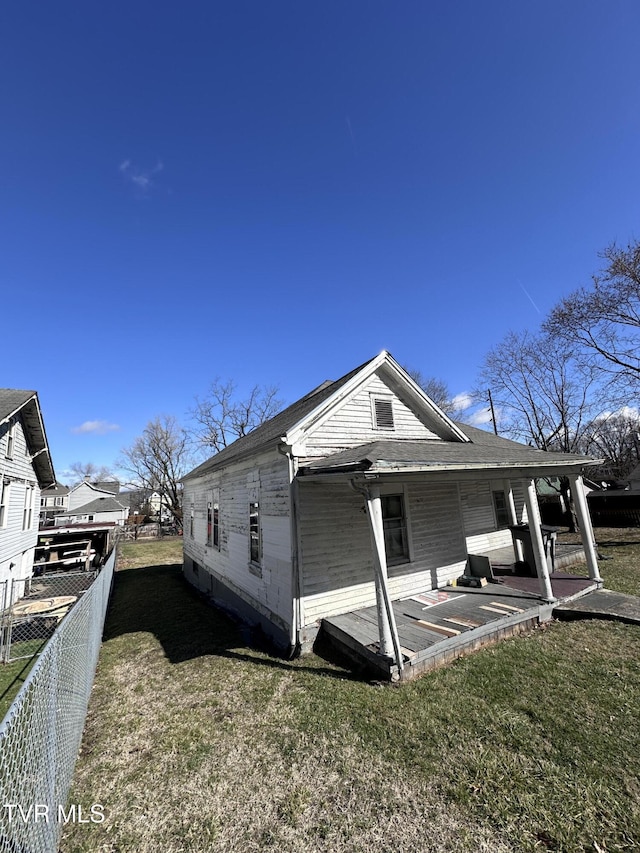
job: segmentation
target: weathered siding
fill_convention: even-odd
[[[303,624],[308,625],[323,617],[375,604],[375,590],[370,531],[362,497],[345,485],[302,483],[300,490],[300,514],[301,570],[303,589]],[[465,544],[459,512],[456,485],[412,484],[404,491],[412,558],[411,562],[389,568],[389,589],[393,598],[407,597],[419,591],[439,586],[462,573],[466,557]]]
[[[309,431],[306,441],[306,454],[310,457],[333,453],[359,444],[382,439],[429,439],[438,440],[438,436],[428,428],[404,402],[400,400],[378,375],[374,375],[358,393],[344,404],[325,421]],[[387,398],[392,398],[394,425],[394,430],[375,429],[373,424],[371,398],[372,394]]]
[[[493,549],[512,546],[512,535],[508,528],[498,529],[493,501],[492,491],[504,491],[503,481],[475,481],[460,483],[460,501],[467,544],[468,553],[482,553]],[[526,512],[523,517],[524,503],[524,490],[521,482],[512,482],[512,487],[518,520],[526,519]]]
[[[186,482],[184,492],[184,555],[199,566],[197,577],[186,565],[185,572],[187,579],[204,592],[212,592],[216,580],[225,584],[246,602],[284,628],[291,624],[292,605],[291,558],[288,464],[286,458],[273,451],[244,462],[239,462],[197,480]],[[262,557],[260,568],[250,564],[249,529],[249,501],[259,501]],[[207,544],[207,503],[215,488],[219,497],[219,548]],[[193,506],[193,537],[190,533],[190,518]]]
[[[34,552],[37,540],[40,499],[41,493],[28,451],[25,434],[19,418],[14,433],[14,444],[12,458],[6,458],[9,424],[0,427],[0,478],[8,477],[11,481],[9,487],[9,493],[6,522],[0,530],[0,581],[8,578],[26,578],[32,575]],[[23,530],[23,513],[25,502],[25,494],[29,486],[32,490],[31,495],[32,508],[31,523],[28,529]]]

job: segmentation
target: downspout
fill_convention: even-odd
[[[403,656],[401,651],[396,621],[388,588],[388,579],[386,575],[386,557],[384,551],[384,543],[376,533],[376,520],[374,516],[374,502],[377,498],[379,507],[379,492],[373,495],[369,487],[357,485],[354,480],[349,480],[351,488],[364,496],[371,529],[374,549],[374,569],[376,573],[377,586],[382,599],[383,611],[387,621],[393,647],[395,659],[399,673],[403,673],[404,665]],[[382,647],[383,637],[383,628],[380,624],[380,641]]]
[[[299,635],[301,620],[300,606],[301,600],[301,587],[299,565],[298,530],[299,503],[297,474],[298,466],[297,458],[293,454],[288,446],[284,444],[278,444],[278,451],[287,458],[289,483],[291,559],[292,583],[292,617],[290,631],[288,655],[290,660],[300,654],[301,646]]]

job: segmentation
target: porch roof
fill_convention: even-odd
[[[544,451],[524,445],[466,425],[460,425],[471,441],[463,443],[431,440],[383,440],[366,443],[308,463],[300,467],[300,473],[306,476],[358,472],[365,472],[369,474],[460,471],[495,471],[504,475],[509,471],[525,471],[531,476],[544,476],[549,473],[578,472],[584,467],[599,461],[582,455]]]

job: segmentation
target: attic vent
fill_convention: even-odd
[[[378,429],[394,430],[394,424],[392,400],[385,398],[373,398],[374,428]]]

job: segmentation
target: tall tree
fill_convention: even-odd
[[[280,410],[283,404],[277,397],[278,390],[276,386],[264,386],[255,385],[243,400],[236,395],[236,385],[232,380],[222,381],[216,378],[211,384],[206,395],[202,398],[196,398],[196,405],[190,412],[196,424],[195,435],[199,443],[218,452],[237,439],[247,434],[273,416]]]
[[[616,412],[605,414],[597,418],[588,426],[584,438],[584,451],[592,455],[605,458],[606,473],[619,480],[625,480],[629,474],[640,462],[640,417],[637,410],[626,407]]]
[[[485,357],[480,379],[482,391],[476,392],[478,398],[484,399],[487,387],[491,390],[500,432],[520,441],[526,441],[542,450],[568,452],[580,452],[584,447],[585,436],[590,425],[603,408],[602,391],[595,372],[586,366],[576,363],[567,344],[548,335],[525,333],[518,335],[512,332]],[[560,490],[568,506],[572,506],[568,480],[561,477]],[[569,526],[574,527],[575,518],[572,512]]]
[[[173,416],[161,415],[149,422],[141,434],[131,446],[122,450],[118,467],[131,474],[131,486],[160,492],[162,506],[168,509],[177,524],[182,527],[182,490],[179,480],[187,473],[193,462],[189,438],[187,433]]]
[[[612,244],[599,255],[606,261],[606,266],[600,274],[593,277],[593,287],[578,289],[565,298],[553,309],[544,327],[547,332],[562,339],[575,348],[575,353],[581,352],[585,360],[589,360],[626,388],[640,389],[640,241],[634,241],[625,248]]]

